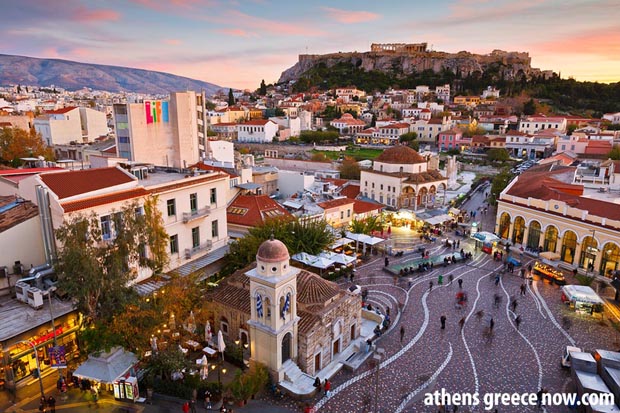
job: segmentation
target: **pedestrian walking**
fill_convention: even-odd
[[[190,407],[189,402],[187,401],[182,405],[182,409],[183,413],[189,413]]]
[[[401,326],[400,331],[400,341],[401,345],[402,345],[404,338],[405,334],[405,330],[404,326]]]
[[[462,285],[463,281],[460,277],[458,280],[459,289],[460,288],[462,288]]]
[[[46,412],[47,402],[46,398],[43,396],[41,396],[39,407],[38,411],[39,410],[41,412]]]
[[[494,324],[494,320],[495,319],[491,318],[489,324],[489,331],[492,333],[494,326],[495,322]]]
[[[525,278],[525,270],[526,272],[525,268],[521,268],[520,272],[521,278]]]
[[[460,248],[460,240],[457,240],[457,248]]]
[[[47,404],[49,408],[51,413],[55,413],[55,409],[56,399],[51,395],[50,395],[47,400]]]
[[[433,281],[430,281],[429,284],[429,290],[427,291],[431,292],[433,287]]]
[[[513,313],[517,311],[516,310],[518,303],[516,299],[516,298],[512,300],[511,305]]]
[[[520,287],[520,291],[521,295],[526,295],[526,285],[524,282]]]
[[[442,330],[445,329],[446,317],[447,316],[443,315],[440,318],[441,328]]]
[[[325,379],[324,390],[325,388],[325,394],[328,398],[330,396],[331,386],[331,382],[327,379]]]
[[[495,286],[498,286],[500,282],[500,276],[498,273],[495,278]]]
[[[501,296],[498,294],[494,294],[494,307],[497,308],[499,307],[501,300]]]
[[[196,401],[195,399],[191,399],[190,402],[190,409],[191,413],[197,413],[196,410]]]
[[[355,273],[352,271],[350,275],[350,280],[352,284],[354,280]]]
[[[459,320],[459,324],[460,330],[462,330],[464,326],[465,322],[465,317],[463,317]]]
[[[438,284],[440,287],[443,283],[443,275],[439,275],[438,278]]]
[[[205,392],[205,396],[204,400],[205,408],[206,410],[210,410],[212,409],[211,394],[207,389]]]
[[[453,275],[451,274],[449,274],[449,282],[450,286],[453,281]]]
[[[515,318],[515,322],[517,330],[519,330],[519,326],[520,326],[522,320],[520,315],[519,315]]]
[[[394,285],[396,286],[398,282],[398,276],[395,275],[393,278]]]
[[[389,261],[388,257],[385,257],[384,261],[384,265],[385,267],[389,266]]]

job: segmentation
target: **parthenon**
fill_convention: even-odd
[[[423,43],[410,43],[412,44],[404,43],[375,43],[371,44],[371,52],[398,53],[412,53],[427,52],[427,43],[425,42]]]

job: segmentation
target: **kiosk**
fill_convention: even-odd
[[[569,304],[570,308],[578,312],[594,315],[596,313],[602,314],[604,302],[594,291],[593,289],[587,286],[575,285],[566,285],[562,287],[562,300]]]

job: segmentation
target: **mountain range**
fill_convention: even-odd
[[[173,91],[188,90],[200,91],[204,89],[209,95],[214,93],[223,88],[215,84],[162,72],[117,66],[93,64],[57,59],[36,58],[23,56],[0,54],[0,85],[29,85],[47,87],[52,85],[69,90],[78,90],[85,87],[113,92],[131,92],[153,94],[167,94]]]

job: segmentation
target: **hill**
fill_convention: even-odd
[[[46,59],[12,55],[0,54],[0,85],[20,84],[25,85],[48,86],[53,85],[70,90],[77,90],[84,87],[113,92],[132,92],[154,94],[166,94],[172,91],[187,90],[206,90],[207,94],[213,94],[222,87],[210,83],[167,73],[126,67],[84,63],[58,59]]]

